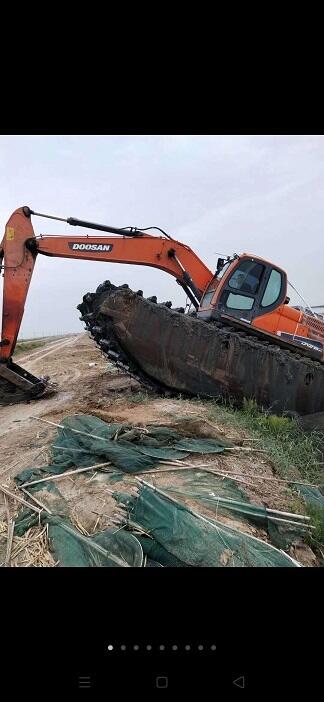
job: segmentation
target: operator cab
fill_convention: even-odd
[[[198,316],[203,319],[217,319],[223,314],[239,319],[244,322],[250,323],[257,317],[267,314],[286,302],[287,278],[283,270],[266,261],[247,254],[239,256],[236,254],[226,259],[218,259],[216,274],[201,299]]]

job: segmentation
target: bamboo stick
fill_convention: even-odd
[[[158,462],[159,464],[164,465],[184,465],[183,460],[176,459],[174,460],[168,459],[170,460],[160,459]],[[188,465],[187,463],[186,465]]]
[[[265,453],[265,450],[251,447],[236,446],[232,447],[221,447],[223,450],[218,453],[220,454],[226,451],[239,451],[254,452],[258,452]],[[185,452],[190,453],[190,449],[186,449],[177,447],[177,450]],[[195,452],[193,453],[197,453],[199,452]]]
[[[297,481],[286,479],[280,479],[272,476],[256,475],[247,475],[248,478],[272,481],[277,482],[281,482],[291,484],[298,484],[313,487],[317,487],[319,485],[301,481]],[[241,473],[235,472],[228,473],[224,471],[224,477],[230,477],[237,475],[242,475]],[[223,472],[216,469],[212,471],[218,474],[223,475]],[[234,477],[231,479],[235,480]]]
[[[223,438],[229,441],[246,441],[255,442],[259,442],[262,440],[258,438],[243,438],[227,436]]]
[[[267,518],[271,521],[278,522],[283,522],[298,527],[308,529],[312,529],[310,530],[316,529],[316,527],[311,525],[286,519],[273,516]]]
[[[256,505],[261,511],[265,510],[266,514],[270,513],[274,515],[280,515],[286,517],[294,517],[295,519],[299,519],[303,521],[310,521],[310,516],[300,515],[296,513],[291,513],[280,510],[271,509],[266,507]],[[249,505],[251,503],[245,503],[227,498],[218,496],[214,496],[215,499],[219,499],[219,501],[229,503],[233,505],[240,506],[245,506],[245,504]]]
[[[274,509],[267,508],[267,512],[269,512],[275,514],[280,514],[286,516],[292,516],[299,519],[309,521],[310,519],[310,517],[309,516],[301,515],[295,513],[291,513],[277,510],[272,510]]]
[[[258,514],[255,516],[267,517],[268,520],[273,521],[278,521],[301,527],[314,529],[314,527],[304,523],[305,521],[309,521],[310,517],[293,513],[289,513],[278,510],[272,510],[262,506],[254,505],[258,510]],[[251,513],[247,510],[251,503],[242,503],[242,502],[219,496],[208,493],[206,495],[195,495],[193,492],[187,493],[176,488],[171,490],[185,497],[190,497],[194,499],[203,499],[208,502],[215,503],[219,506],[241,513],[243,511],[246,515]],[[286,516],[295,518],[293,520],[289,520],[282,518]],[[247,508],[245,511],[240,509],[240,507]],[[282,515],[280,517],[276,515]]]
[[[52,514],[51,510],[33,495],[24,488],[25,487],[20,486],[20,489],[32,499],[37,504],[48,513],[51,514]]]
[[[261,449],[251,447],[247,447],[238,446],[234,447],[224,447],[224,451],[240,451],[253,452],[266,453],[266,451]]]
[[[9,567],[12,548],[13,538],[14,534],[15,520],[11,520],[8,524],[8,535],[7,548],[5,560],[4,565],[5,567]]]
[[[246,477],[253,479],[253,478],[257,479],[277,482],[281,482],[290,484],[298,484],[313,487],[319,487],[319,485],[306,482],[302,481],[296,481],[288,479],[280,479],[273,476],[255,475],[247,475]],[[205,468],[209,468],[210,472],[232,478],[234,480],[236,479],[232,476],[242,476],[242,473],[236,472],[235,471],[231,472],[218,470],[219,469],[210,468],[211,464],[190,464],[190,467],[200,469]],[[173,465],[173,463],[170,462],[170,465]],[[165,460],[163,463],[167,463]]]
[[[35,485],[40,483],[49,481],[62,479],[71,475],[75,475],[75,474],[101,468],[105,466],[111,465],[111,462],[105,462],[107,463],[97,464],[92,466],[79,468],[79,469],[70,470],[63,473],[32,481],[24,483],[21,487],[26,487],[31,485]]]
[[[149,474],[158,474],[166,472],[172,472],[192,469],[192,466],[188,465],[182,466],[175,465],[177,466],[170,466],[169,468],[165,468],[146,470],[137,471],[137,472],[132,474],[132,475]]]
[[[232,474],[225,473],[221,473],[208,467],[208,464],[204,465],[200,465],[194,464],[185,465],[173,464],[172,462],[171,466],[175,465],[169,469],[163,470],[165,469],[143,471],[139,471],[131,475],[150,474],[157,474],[165,472],[174,472],[179,470],[198,469],[204,472],[210,473],[216,475],[220,474],[221,477],[229,478],[236,482],[239,482],[252,487],[256,486],[243,478],[232,477]],[[247,477],[253,477],[252,475]]]
[[[91,434],[90,433],[79,430],[74,429],[70,427],[66,426],[47,420],[35,416],[31,416],[31,419],[34,419],[50,425],[55,426],[59,428],[74,432],[75,433],[87,436],[91,438],[97,439],[105,441],[110,441],[110,439]]]
[[[53,445],[52,448],[69,451],[78,452],[89,453],[89,449],[80,449],[68,447]]]
[[[197,496],[212,502],[218,501],[219,504],[224,503],[230,507],[234,509],[238,507],[256,507],[260,512],[268,514],[270,513],[272,519],[272,515],[279,515],[285,517],[291,517],[305,521],[311,521],[309,516],[302,515],[295,513],[291,513],[280,510],[271,509],[263,506],[264,505],[251,505],[251,503],[239,501],[234,499],[220,496],[214,494],[209,491],[206,495],[199,495]],[[180,494],[195,497],[195,493],[191,492],[187,493],[176,488],[172,488],[172,491],[178,492]]]
[[[11,520],[9,507],[7,497],[5,493],[4,496],[4,500],[7,516],[7,522],[9,526],[10,519]]]
[[[14,493],[13,493],[6,488],[2,485],[0,483],[0,490],[2,491],[13,499],[23,504],[29,508],[30,509],[40,514],[42,510],[39,509]]]
[[[255,488],[255,485],[244,478],[240,477],[232,477],[231,474],[221,473],[220,472],[221,477],[226,478],[228,478],[236,482],[242,483],[249,486]],[[218,475],[219,471],[211,469],[206,467],[207,468],[199,468],[204,472],[206,472],[211,474]]]

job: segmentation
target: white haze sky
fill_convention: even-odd
[[[226,136],[182,135],[116,136],[94,135],[0,136],[0,201],[1,239],[9,216],[18,206],[29,205],[33,210],[63,217],[74,217],[115,226],[159,226],[177,239],[186,243],[214,270],[217,262],[217,253],[250,252],[271,260],[286,269],[290,280],[311,305],[324,304],[323,230],[324,222],[324,137],[319,135],[230,135]],[[20,336],[24,338],[83,330],[76,307],[85,292],[92,291],[106,278],[117,284],[126,282],[135,290],[141,288],[146,296],[156,294],[161,302],[170,298],[175,304],[185,304],[185,295],[172,277],[155,269],[127,265],[48,258],[38,255],[26,305]],[[84,235],[87,230],[34,217],[33,224],[36,234]],[[292,295],[292,304],[299,301]]]

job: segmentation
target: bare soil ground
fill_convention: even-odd
[[[190,458],[190,463],[207,464],[214,469],[225,471],[242,482],[242,487],[253,502],[270,508],[291,512],[293,503],[302,510],[286,483],[267,479],[276,477],[271,461],[250,442],[248,434],[234,425],[230,430],[219,422],[209,423],[205,404],[179,399],[167,399],[154,396],[142,400],[141,387],[126,376],[113,370],[85,333],[52,341],[39,349],[19,357],[19,363],[36,375],[48,375],[57,385],[57,393],[50,397],[0,408],[0,483],[13,492],[15,488],[14,477],[25,468],[46,465],[48,458],[48,450],[56,433],[55,428],[35,420],[35,416],[59,423],[65,416],[73,414],[92,414],[106,421],[121,421],[133,423],[137,426],[155,423],[174,426],[201,436],[224,436],[245,447],[253,447],[253,451],[234,451],[219,455]],[[59,480],[59,489],[69,502],[74,524],[87,535],[111,525],[110,518],[116,511],[116,503],[106,490],[100,473],[92,476],[87,473]],[[36,526],[28,535],[33,544],[32,554],[15,536],[12,553],[19,551],[11,565],[55,565],[54,560],[46,549],[43,530]],[[12,518],[17,512],[17,503],[11,498],[6,499],[0,490],[0,562],[4,560],[7,540],[5,524],[9,513]],[[182,488],[185,478],[181,471],[142,476],[161,489],[169,486]],[[315,555],[302,538],[297,538],[289,553],[305,566],[317,565]],[[209,508],[192,499],[176,497],[203,515],[215,518],[215,507]],[[244,523],[239,526],[247,532],[268,540],[265,530]],[[122,490],[132,489],[135,480],[128,475],[123,479]],[[42,499],[49,508],[53,495],[42,490]],[[230,517],[218,516],[225,523],[236,527],[238,522]],[[46,557],[41,560],[40,553],[46,551]]]

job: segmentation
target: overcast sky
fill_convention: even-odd
[[[71,216],[115,226],[160,226],[173,236],[191,246],[212,270],[216,267],[218,254],[248,251],[267,258],[286,269],[290,280],[311,305],[324,304],[323,266],[324,188],[324,137],[315,135],[239,136],[90,136],[0,136],[0,196],[1,240],[8,217],[18,206],[29,205],[33,210],[63,217]],[[24,338],[83,330],[76,307],[85,292],[94,290],[106,278],[117,284],[126,282],[134,289],[143,289],[146,296],[156,294],[161,301],[170,299],[177,304],[185,303],[184,294],[171,276],[154,269],[115,264],[57,259],[38,256],[28,296],[20,336]],[[84,234],[86,230],[33,217],[35,234]]]

